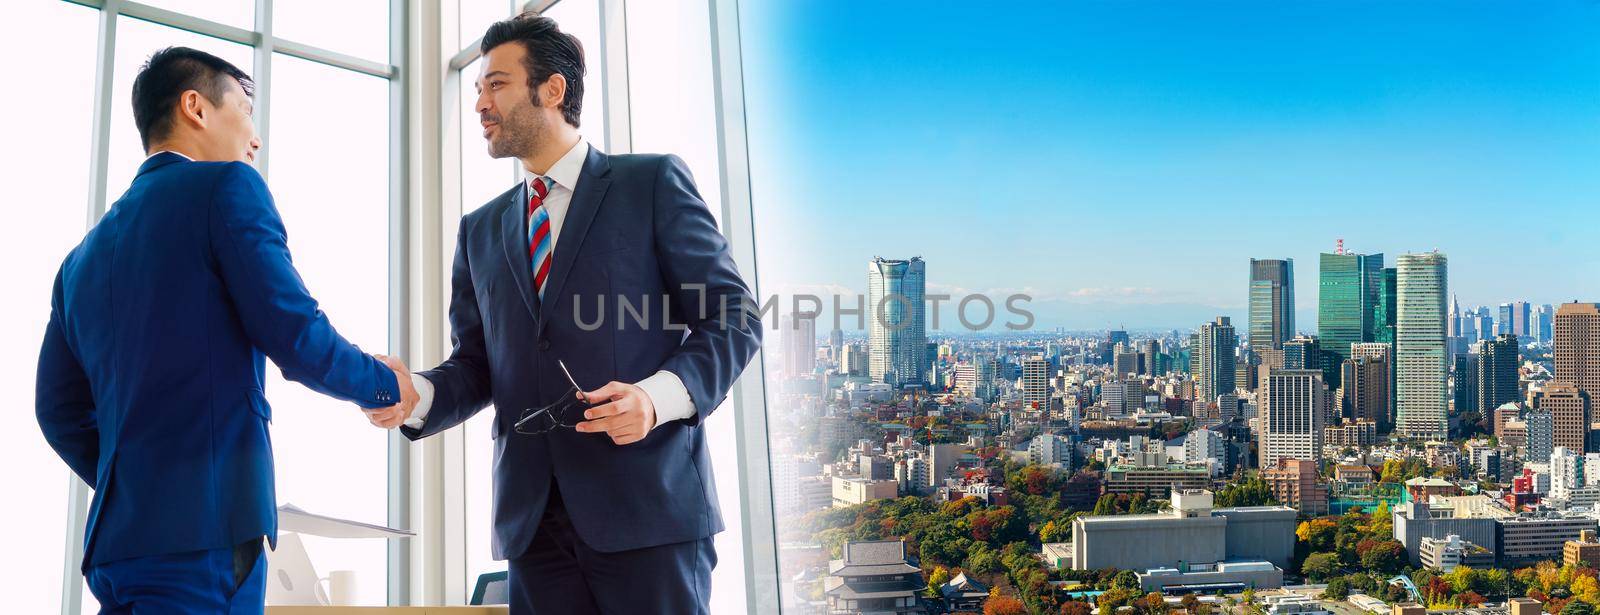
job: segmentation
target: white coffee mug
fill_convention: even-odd
[[[334,570],[326,577],[319,579],[316,589],[318,602],[324,605],[339,606],[352,606],[356,604],[357,584],[356,572],[352,570]]]

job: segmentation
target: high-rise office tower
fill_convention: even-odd
[[[841,329],[835,328],[830,332],[829,339],[830,354],[836,362],[840,356],[844,342],[843,341],[843,333]]]
[[[1531,305],[1526,301],[1511,301],[1512,328],[1510,332],[1517,337],[1528,337],[1532,335],[1530,326],[1531,310]]]
[[[1356,355],[1342,364],[1343,371],[1340,392],[1344,418],[1351,420],[1366,420],[1374,422],[1381,433],[1386,433],[1392,424],[1391,389],[1392,359],[1386,353],[1378,355]]]
[[[869,355],[860,344],[846,344],[841,351],[840,371],[848,376],[854,376],[858,377],[867,376],[869,369]]]
[[[1547,304],[1534,309],[1530,325],[1531,334],[1537,343],[1544,344],[1550,343],[1553,335],[1553,326],[1554,308]]]
[[[1295,309],[1293,267],[1293,259],[1250,259],[1250,270],[1248,308],[1249,326],[1249,346],[1254,349],[1281,348],[1283,343],[1295,335],[1294,313]]]
[[[1528,460],[1536,462],[1547,462],[1554,447],[1554,419],[1550,412],[1542,410],[1535,410],[1525,415],[1527,435],[1526,447]]]
[[[1119,343],[1114,348],[1112,366],[1118,379],[1126,378],[1131,374],[1139,374],[1139,353],[1127,344]]]
[[[781,323],[782,333],[780,342],[782,346],[784,375],[788,378],[795,378],[811,374],[815,369],[815,363],[817,347],[815,331],[816,319],[807,317],[799,317],[792,314],[782,316]]]
[[[1035,356],[1023,360],[1022,365],[1023,400],[1025,409],[1031,409],[1046,413],[1049,409],[1049,391],[1048,382],[1049,362],[1042,356]]]
[[[1280,459],[1298,459],[1316,461],[1321,455],[1324,420],[1323,414],[1325,387],[1320,370],[1273,369],[1269,371],[1264,384],[1261,406],[1260,468],[1275,466]]]
[[[869,376],[875,381],[898,385],[922,383],[927,365],[925,315],[925,264],[919,256],[906,260],[892,260],[875,257],[869,264],[869,304],[863,307],[868,310],[870,355]]]
[[[1379,298],[1374,310],[1374,319],[1376,330],[1373,341],[1387,343],[1392,345],[1395,341],[1397,285],[1397,269],[1393,267],[1382,268],[1382,279],[1380,287]]]
[[[1387,389],[1389,396],[1387,407],[1387,426],[1392,429],[1396,402],[1395,391],[1396,376],[1394,348],[1393,342],[1369,342],[1352,345],[1352,358],[1363,357],[1377,357],[1385,361],[1389,367],[1389,379],[1387,383]]]
[[[1518,368],[1520,364],[1517,336],[1510,334],[1503,334],[1492,340],[1482,340],[1477,345],[1477,409],[1486,416],[1505,403],[1517,401],[1520,397],[1518,387]]]
[[[1490,310],[1487,306],[1481,306],[1477,311],[1475,321],[1476,325],[1473,339],[1468,341],[1475,342],[1479,340],[1491,338],[1495,335],[1494,321],[1494,317]]]
[[[1600,394],[1600,305],[1592,303],[1564,303],[1557,308],[1553,320],[1552,337],[1554,372],[1554,380],[1572,383],[1592,399]]]
[[[1137,343],[1138,353],[1139,373],[1159,376],[1165,373],[1162,363],[1163,355],[1160,340],[1152,338],[1141,340]]]
[[[1213,322],[1204,324],[1197,335],[1198,348],[1194,349],[1197,369],[1195,378],[1196,386],[1196,398],[1203,401],[1210,401],[1222,394],[1232,394],[1235,390],[1236,364],[1235,352],[1237,345],[1236,333],[1228,317],[1219,316]]]
[[[1458,413],[1467,410],[1478,410],[1481,406],[1479,399],[1480,386],[1479,376],[1480,370],[1479,365],[1480,355],[1468,353],[1460,353],[1451,357],[1450,381],[1452,394],[1453,407]]]
[[[1445,327],[1447,282],[1447,257],[1437,252],[1400,255],[1397,264],[1397,300],[1396,349],[1397,391],[1396,428],[1405,437],[1443,440],[1447,437]]]
[[[1322,369],[1322,362],[1323,356],[1319,341],[1315,338],[1307,336],[1297,336],[1283,344],[1283,368],[1288,369]]]
[[[1462,324],[1461,320],[1463,315],[1460,311],[1458,301],[1454,294],[1452,295],[1446,322],[1446,336],[1452,338],[1462,336]]]
[[[1552,428],[1551,433],[1552,446],[1563,447],[1580,452],[1585,451],[1588,422],[1586,418],[1588,414],[1590,397],[1570,382],[1552,381],[1545,384],[1541,393],[1535,397],[1535,406],[1538,411],[1548,413],[1551,417]]]
[[[1498,308],[1494,329],[1495,335],[1508,334],[1512,332],[1512,308],[1510,303],[1501,303]]]
[[[1378,328],[1375,323],[1383,281],[1383,254],[1323,253],[1320,258],[1318,313],[1318,332],[1323,348],[1338,356],[1335,364],[1349,358],[1350,344],[1374,341]],[[1328,382],[1334,387],[1338,382]]]

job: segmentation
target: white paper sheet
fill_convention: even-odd
[[[308,512],[287,502],[278,508],[279,530],[283,532],[291,532],[333,538],[402,538],[414,536],[415,532],[355,521],[335,518]]]

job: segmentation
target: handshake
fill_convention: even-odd
[[[421,398],[413,385],[410,372],[404,362],[395,357],[383,355],[374,355],[374,357],[385,363],[394,372],[400,392],[400,400],[397,404],[384,408],[363,409],[370,423],[379,428],[392,429],[400,426],[409,418]]]

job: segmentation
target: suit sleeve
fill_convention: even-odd
[[[212,249],[220,274],[250,340],[282,370],[284,377],[323,394],[368,408],[387,407],[400,401],[395,374],[381,362],[361,351],[338,333],[308,291],[293,264],[287,245],[286,230],[264,182],[253,168],[243,163],[228,163],[220,172],[210,212]]]
[[[77,357],[67,343],[61,317],[62,295],[61,278],[58,272],[52,295],[52,308],[41,349],[36,379],[35,407],[37,420],[47,442],[75,473],[92,488],[96,485],[99,456],[99,434],[94,399],[87,375]]]
[[[401,432],[413,440],[429,436],[464,422],[488,405],[492,398],[485,338],[467,251],[467,222],[465,218],[460,225],[452,270],[451,299],[448,311],[452,338],[452,353],[448,359],[433,369],[419,374],[434,386],[433,400],[420,429],[401,427]]]
[[[699,195],[684,161],[674,155],[663,156],[655,187],[653,220],[657,254],[675,313],[690,329],[682,344],[659,368],[679,376],[694,405],[694,415],[681,420],[691,425],[699,423],[717,407],[759,349],[762,335],[759,313],[750,308],[756,304],[751,291],[736,269],[727,243],[703,199]]]

